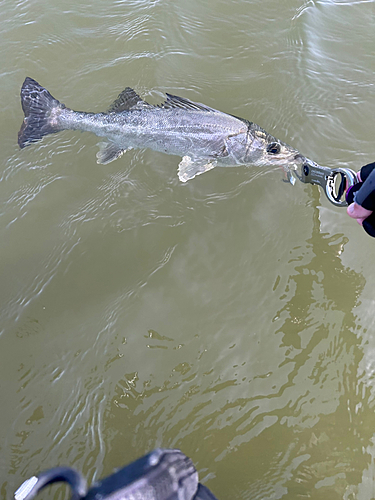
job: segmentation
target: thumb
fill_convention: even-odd
[[[358,220],[359,224],[360,223],[370,215],[373,212],[364,208],[360,205],[355,202],[354,202],[347,208],[347,212],[349,216],[353,218]]]

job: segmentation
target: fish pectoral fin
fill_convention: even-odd
[[[107,164],[115,160],[123,155],[127,150],[120,147],[114,143],[103,142],[99,144],[100,149],[96,155],[98,164]]]
[[[216,166],[217,162],[216,160],[211,160],[206,158],[194,159],[188,156],[184,156],[179,164],[178,172],[178,176],[181,182],[186,182],[192,179],[197,175],[199,175],[212,169]]]

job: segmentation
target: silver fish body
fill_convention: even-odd
[[[159,105],[153,105],[146,102],[131,88],[125,88],[106,113],[89,113],[73,111],[58,101],[44,88],[31,78],[26,78],[21,90],[21,101],[25,116],[18,138],[18,142],[21,148],[40,139],[45,135],[68,129],[92,132],[107,139],[97,154],[97,163],[106,164],[121,156],[126,151],[133,148],[149,148],[153,150],[182,157],[178,172],[180,180],[184,182],[217,166],[229,166],[248,165],[267,166],[280,165],[286,170],[295,168],[303,162],[303,158],[298,151],[275,138],[253,122],[227,114],[204,105],[179,97],[168,94],[165,102]]]

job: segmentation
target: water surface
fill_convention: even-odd
[[[96,165],[97,137],[67,130],[20,151],[15,140],[23,117],[18,93],[26,75],[35,78],[70,108],[95,111],[105,110],[125,86],[132,86],[150,102],[159,102],[167,91],[254,121],[320,164],[358,169],[373,159],[375,5],[373,1],[268,1],[95,1],[80,4],[72,1],[4,0],[0,7],[1,108],[0,233],[0,379],[2,402],[0,417],[0,498],[9,498],[22,481],[43,469],[62,464],[75,466],[92,482],[158,446],[180,448],[195,461],[201,479],[221,500],[274,498],[369,499],[374,497],[374,352],[374,242],[339,208],[332,207],[318,187],[284,184],[281,170],[250,168],[215,169],[184,185],[177,179],[178,158],[149,151],[132,151],[107,166]],[[55,487],[42,498],[69,498],[65,491]]]

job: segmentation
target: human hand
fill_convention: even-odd
[[[346,199],[349,205],[347,209],[348,215],[356,220],[365,230],[370,236],[375,237],[375,163],[371,163],[361,168],[357,175],[359,182],[350,189],[346,194]]]
[[[348,215],[353,218],[357,220],[357,222],[361,225],[363,225],[363,221],[370,216],[373,212],[364,208],[360,205],[355,202],[353,202],[348,206],[347,211]]]

